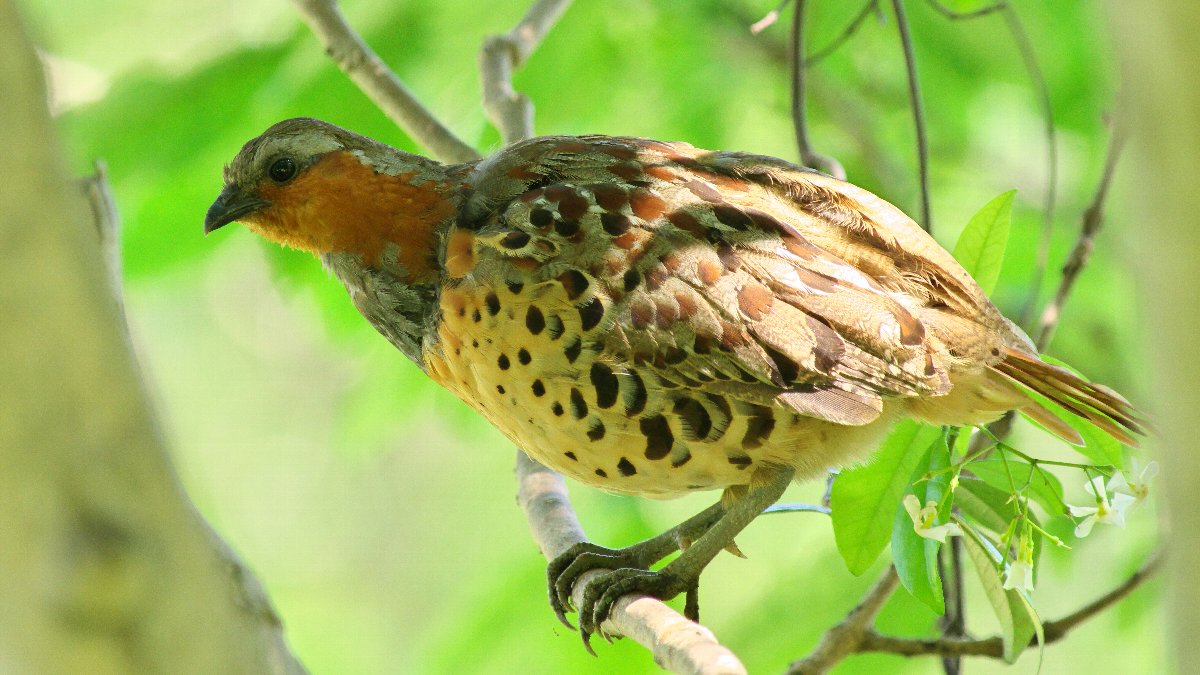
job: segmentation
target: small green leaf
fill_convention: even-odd
[[[1021,494],[1028,497],[1043,507],[1051,516],[1066,512],[1063,501],[1063,488],[1057,477],[1026,462],[1017,459],[993,458],[968,464],[966,468],[982,481],[1004,492]]]
[[[1021,652],[1027,647],[1034,636],[1042,634],[1041,623],[1025,595],[1017,590],[1004,590],[1000,570],[1003,560],[993,544],[968,524],[960,521],[964,531],[964,546],[976,570],[987,598],[1001,626],[1004,659],[1010,663],[1014,662]]]
[[[1012,205],[1016,190],[1010,190],[994,198],[972,217],[961,233],[953,251],[954,257],[976,281],[985,293],[991,294],[999,276],[1009,235]]]
[[[937,541],[921,537],[916,533],[913,522],[905,510],[897,508],[892,532],[891,545],[893,560],[901,583],[912,595],[940,615],[945,613],[944,598],[937,561],[941,544]],[[934,441],[925,454],[926,458],[918,468],[914,479],[918,479],[927,473],[933,474],[929,479],[912,485],[913,492],[924,503],[931,501],[940,502],[948,485],[950,477],[949,472],[933,473],[949,465],[949,450],[946,444],[946,439],[943,435]],[[942,508],[942,517],[946,518],[952,505],[949,499]]]
[[[924,452],[942,431],[938,428],[908,420],[900,423],[884,442],[876,457],[867,465],[843,471],[835,479],[831,495],[832,521],[838,549],[852,574],[861,575],[867,570],[887,544],[894,525],[895,514],[912,475],[924,456]]]
[[[956,503],[960,510],[974,523],[996,533],[1003,533],[1018,514],[1016,506],[1010,499],[1010,493],[1005,490],[1000,490],[977,479],[962,477],[956,495]]]

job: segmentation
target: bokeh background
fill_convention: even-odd
[[[51,76],[56,114],[75,168],[84,174],[96,158],[106,162],[123,221],[126,304],[136,346],[167,431],[181,478],[198,507],[262,580],[284,620],[289,643],[313,673],[657,673],[649,655],[628,641],[599,646],[600,659],[589,657],[546,607],[541,560],[515,502],[511,444],[407,362],[357,316],[340,287],[308,256],[268,246],[236,226],[203,238],[202,215],[220,188],[220,170],[244,141],[285,116],[318,116],[410,151],[421,151],[333,67],[290,4],[276,0],[212,0],[206,3],[142,0],[34,0],[23,4]],[[609,0],[575,3],[515,81],[536,103],[539,134],[602,133],[639,135],[794,158],[786,64],[786,19],[755,38],[747,27],[775,6],[773,0]],[[935,235],[948,247],[973,212],[1001,191],[1018,188],[1012,238],[994,300],[1013,317],[1030,298],[1047,181],[1046,145],[1039,99],[1000,17],[951,22],[920,1],[909,5],[930,131]],[[853,606],[887,561],[861,578],[851,577],[837,555],[827,518],[809,513],[764,517],[738,539],[749,560],[721,556],[704,575],[702,618],[756,672],[780,672]],[[1117,87],[1110,29],[1100,3],[1014,1],[1044,72],[1054,113],[1061,170],[1046,300],[1101,173]],[[891,16],[869,19],[851,42],[811,71],[810,112],[814,144],[843,162],[852,180],[916,214],[915,151],[898,39]],[[510,29],[528,6],[525,2],[347,0],[342,6],[351,22],[435,113],[468,141],[488,151],[500,142],[480,111],[477,51],[486,36]],[[1137,400],[1146,400],[1129,254],[1137,224],[1110,219],[1049,352]],[[1154,582],[1043,653],[1030,649],[1015,666],[971,660],[970,671],[1041,673],[1159,672],[1165,669],[1158,583]],[[1047,551],[1035,600],[1044,618],[1058,618],[1128,576],[1153,546],[1157,525],[1148,507],[1122,529],[1101,528],[1070,551]],[[650,536],[707,505],[715,494],[664,503],[617,497],[573,485],[573,501],[592,540],[619,546]],[[881,630],[907,636],[934,636],[935,616],[901,589],[880,616]],[[861,7],[858,3],[811,1],[809,43],[815,50],[833,40]],[[935,672],[936,662],[874,655],[848,659],[838,672]],[[1033,455],[1070,457],[1070,450],[1022,426],[1017,445]],[[997,626],[977,588],[968,585],[970,630],[981,637]],[[796,486],[787,498],[816,502],[823,486]],[[1083,504],[1082,477],[1065,473],[1069,496]],[[969,10],[985,4],[966,0],[945,5]]]

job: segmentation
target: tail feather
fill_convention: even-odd
[[[1145,423],[1128,401],[1107,387],[1090,383],[1069,370],[1043,361],[1036,356],[1006,347],[1003,360],[991,367],[995,370],[1071,412],[1088,420],[1120,442],[1136,447],[1138,443],[1136,436],[1145,434]],[[1020,411],[1068,442],[1081,444],[1077,433],[1069,432],[1065,436],[1061,421],[1037,402],[1032,402]]]

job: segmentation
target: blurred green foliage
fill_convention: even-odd
[[[220,168],[245,141],[284,116],[321,117],[413,152],[419,150],[337,71],[288,5],[261,0],[178,3],[32,0],[23,4],[55,69],[57,92],[67,102],[93,91],[59,115],[66,145],[80,173],[97,157],[107,162],[124,223],[125,272],[133,332],[164,414],[183,481],[200,507],[265,582],[299,655],[315,673],[655,672],[649,656],[626,640],[602,648],[596,661],[555,621],[544,600],[543,566],[512,500],[511,445],[373,334],[315,260],[259,243],[236,227],[202,238],[201,218],[220,186]],[[576,3],[517,77],[516,86],[534,99],[539,132],[632,134],[794,158],[786,74],[786,19],[756,38],[746,28],[775,5],[773,0],[610,0]],[[1009,247],[993,297],[1012,317],[1030,296],[1046,185],[1046,146],[1036,93],[1000,17],[950,22],[919,1],[909,2],[930,130],[935,235],[947,245],[988,198],[1016,187]],[[871,583],[883,560],[858,578],[847,574],[822,515],[782,514],[761,519],[738,540],[750,561],[721,556],[706,573],[702,597],[705,622],[757,672],[777,672],[812,648],[821,632],[841,619]],[[912,125],[893,18],[885,12],[811,72],[810,115],[815,148],[839,158],[854,181],[913,213],[917,202]],[[1050,87],[1061,163],[1049,280],[1063,261],[1100,173],[1115,82],[1106,23],[1099,3],[1015,1]],[[499,143],[479,108],[476,52],[485,36],[511,28],[528,3],[415,0],[384,2],[349,0],[343,4],[348,18],[429,107],[467,140],[488,151]],[[1140,385],[1126,244],[1134,224],[1114,222],[1100,237],[1093,260],[1076,288],[1050,352],[1139,401]],[[1152,542],[1154,525],[1147,511],[1121,531],[1098,531],[1069,556],[1048,549],[1035,597],[1045,619],[1068,611],[1130,573]],[[1150,589],[1046,651],[1043,672],[1155,672],[1163,667]],[[712,496],[655,504],[577,488],[574,502],[593,540],[622,546],[655,533],[706,505]],[[923,603],[900,591],[880,616],[880,630],[908,636],[935,636],[935,615]],[[836,36],[862,6],[857,3],[811,1],[809,43],[816,50]],[[871,654],[848,660],[839,672],[932,672],[936,664]],[[1047,436],[1021,426],[1014,442],[1039,457],[1068,452]],[[980,588],[968,586],[973,633],[997,630]],[[822,486],[800,486],[787,499],[816,501]],[[1014,672],[1035,672],[1038,658],[1031,649]],[[1063,483],[1078,504],[1084,494],[1073,473]],[[1000,672],[1004,665],[979,662],[971,672]],[[945,4],[966,10],[986,3],[963,0]],[[1069,532],[1071,523],[1050,521],[1047,529]]]

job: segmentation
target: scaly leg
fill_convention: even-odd
[[[682,593],[689,593],[688,608],[693,614],[698,610],[693,596],[701,573],[717,554],[731,544],[736,536],[765,509],[777,501],[795,476],[792,468],[778,470],[764,481],[751,487],[743,497],[727,508],[717,521],[712,525],[676,559],[659,571],[648,571],[645,566],[616,569],[594,579],[588,585],[579,609],[581,634],[587,646],[591,634],[597,631],[610,612],[614,602],[626,594],[641,594],[665,600]]]

